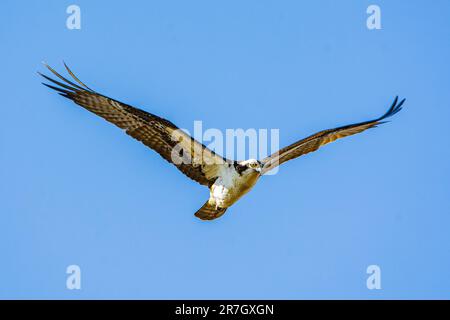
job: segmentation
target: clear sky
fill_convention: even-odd
[[[3,1],[0,15],[2,118],[0,129],[0,298],[212,298],[265,298],[288,299],[313,298],[450,298],[450,151],[449,134],[450,108],[450,1],[174,1]],[[99,92],[167,118],[179,126],[192,130],[194,120],[202,120],[204,128],[278,128],[282,147],[319,130],[368,119],[382,114],[396,95],[407,98],[404,110],[383,126],[330,144],[316,152],[284,164],[276,175],[264,177],[255,188],[215,222],[203,222],[192,215],[207,200],[208,189],[188,179],[152,151],[127,136],[117,128],[43,87],[36,71],[43,71],[42,59],[61,71],[64,59],[82,80]],[[66,267],[77,264],[81,269],[81,290],[66,289]],[[81,8],[81,30],[68,30],[66,8],[73,3]],[[366,8],[373,3],[381,8],[381,30],[368,30]],[[368,265],[381,267],[381,290],[369,290],[366,285]]]

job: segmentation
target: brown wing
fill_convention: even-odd
[[[94,113],[124,130],[127,134],[140,141],[147,146],[159,153],[164,159],[173,164],[185,175],[203,185],[210,186],[217,176],[218,170],[227,160],[217,155],[211,150],[195,140],[168,120],[110,98],[94,91],[88,87],[77,78],[68,67],[64,64],[67,70],[76,83],[65,78],[47,65],[45,66],[63,82],[57,81],[43,74],[38,73],[49,81],[59,86],[58,87],[44,83],[43,84],[57,91],[63,96],[72,100],[77,104]]]
[[[396,97],[392,105],[384,115],[376,119],[359,123],[344,126],[332,129],[324,130],[317,133],[284,148],[262,160],[263,167],[262,174],[265,173],[287,161],[308,153],[315,151],[324,145],[334,141],[337,139],[356,134],[376,126],[385,122],[383,120],[394,115],[401,110],[405,99],[401,100],[398,104],[398,97]]]

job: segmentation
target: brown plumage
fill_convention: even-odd
[[[95,92],[79,80],[68,67],[64,64],[73,81],[65,78],[47,65],[46,66],[61,82],[40,73],[39,74],[55,85],[43,84],[57,91],[63,96],[73,101],[77,104],[121,128],[129,135],[159,153],[164,159],[173,164],[188,177],[209,188],[210,196],[208,200],[194,215],[203,220],[213,220],[223,215],[227,209],[249,191],[250,191],[264,173],[287,161],[316,150],[322,146],[337,139],[355,134],[383,123],[385,119],[392,116],[400,111],[405,100],[398,101],[398,96],[388,111],[382,116],[376,119],[326,130],[319,132],[282,149],[261,161],[250,159],[243,161],[233,161],[219,156],[199,142],[195,140],[168,120]]]
[[[261,161],[263,165],[262,174],[267,172],[287,161],[317,150],[322,146],[338,139],[359,133],[368,129],[376,127],[376,126],[385,122],[383,120],[392,116],[399,112],[402,108],[405,98],[398,103],[398,97],[396,97],[393,103],[387,112],[382,116],[376,119],[354,124],[338,127],[337,128],[324,130],[317,133],[283,148]]]
[[[216,207],[215,205],[210,203],[208,199],[205,203],[195,214],[195,216],[203,220],[213,220],[218,218],[224,214],[227,209],[227,208]]]
[[[215,181],[216,166],[228,161],[215,153],[185,133],[171,122],[155,115],[100,94],[92,90],[78,79],[64,62],[64,64],[68,72],[78,84],[71,81],[62,76],[49,66],[45,64],[48,69],[63,82],[57,81],[43,74],[39,73],[42,77],[59,86],[57,87],[44,83],[43,84],[57,91],[63,96],[72,100],[79,105],[121,128],[128,134],[160,154],[164,159],[173,164],[185,175],[203,185],[210,186]],[[176,145],[181,148],[178,163],[174,162],[173,150]]]

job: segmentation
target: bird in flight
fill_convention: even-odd
[[[191,179],[209,188],[210,192],[209,199],[194,215],[203,220],[213,220],[223,215],[230,206],[251,190],[261,176],[276,167],[287,161],[317,150],[322,146],[341,138],[356,134],[383,123],[388,118],[394,115],[401,110],[405,99],[399,102],[397,97],[384,115],[375,119],[321,131],[294,143],[261,160],[251,159],[243,161],[234,161],[220,156],[190,136],[171,122],[155,115],[95,92],[78,79],[64,62],[64,65],[72,80],[65,78],[48,65],[44,63],[50,72],[57,77],[60,81],[38,72],[43,77],[53,84],[43,83],[43,84],[88,110],[121,128],[129,135],[160,154],[164,159],[173,164],[184,174]]]

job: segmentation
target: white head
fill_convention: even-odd
[[[239,162],[240,167],[241,166],[245,166],[247,168],[253,170],[251,171],[261,172],[262,166],[261,162],[255,159],[250,159],[243,161]]]

